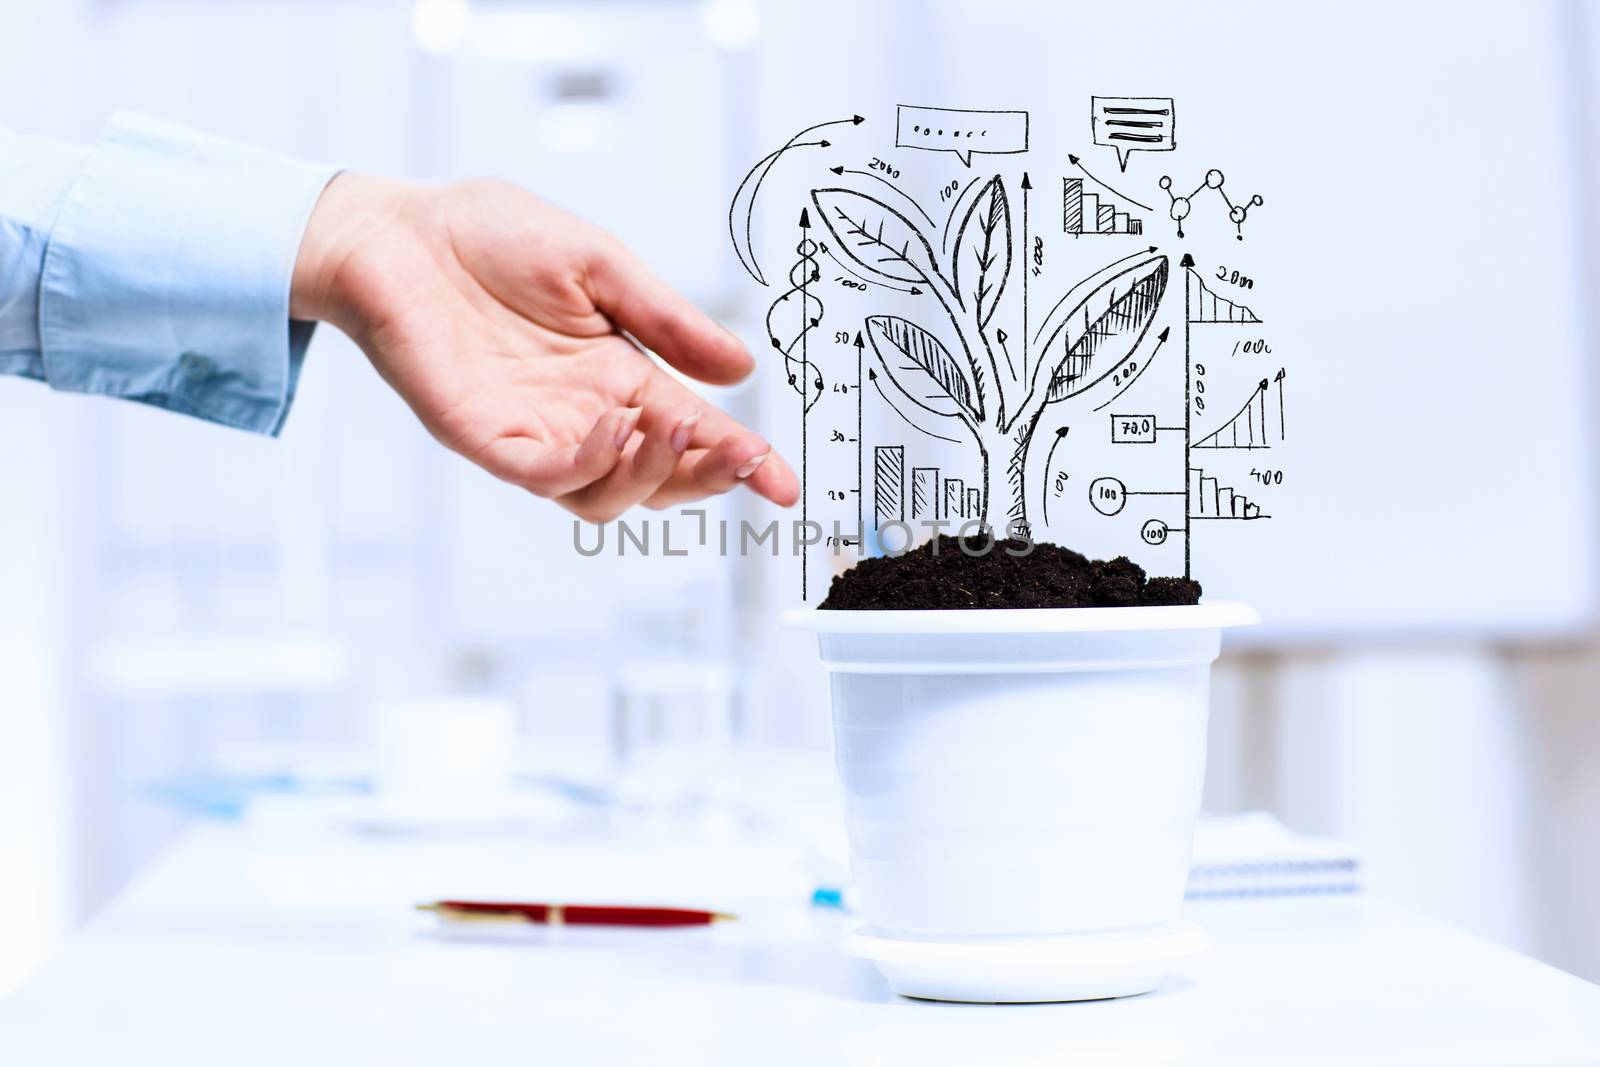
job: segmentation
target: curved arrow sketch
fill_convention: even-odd
[[[736,190],[728,212],[728,232],[741,266],[761,285],[768,285],[755,256],[752,233],[755,201],[761,186],[771,169],[785,152],[795,148],[811,146],[827,147],[831,144],[826,140],[800,141],[806,134],[833,125],[846,124],[859,125],[865,120],[861,115],[855,115],[847,119],[832,120],[810,126],[798,132],[777,149],[758,160],[741,181]]]
[[[1056,447],[1065,439],[1070,430],[1070,426],[1061,426],[1055,432],[1056,439],[1052,442],[1047,455],[1042,490],[1042,510],[1044,523],[1049,523],[1048,506],[1052,479],[1050,473],[1053,462],[1053,458]]]
[[[842,164],[828,169],[836,175],[855,174],[875,179],[888,187],[900,196],[921,214],[932,225],[937,225],[918,202],[885,177],[872,171],[847,168]]]

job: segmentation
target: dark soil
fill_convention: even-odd
[[[941,536],[901,556],[866,558],[835,579],[820,608],[835,610],[983,609],[1191,605],[1197,603],[1202,591],[1198,582],[1172,577],[1147,578],[1143,569],[1125,557],[1105,561],[1091,560],[1077,552],[1047,543],[1035,543],[1027,555],[1013,555],[1027,549],[1027,542],[1015,540],[998,541],[989,552],[978,555],[989,543],[985,538],[968,539],[966,552],[957,537]]]

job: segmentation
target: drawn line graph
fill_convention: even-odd
[[[1280,441],[1285,439],[1283,416],[1283,382],[1286,372],[1281,368],[1273,380],[1262,379],[1245,403],[1231,419],[1217,430],[1192,444],[1194,449],[1269,449],[1274,439]],[[1276,405],[1269,404],[1268,393],[1273,382],[1277,385],[1278,396]],[[1277,417],[1275,434],[1269,416],[1275,413]]]
[[[1262,321],[1250,307],[1218,295],[1209,288],[1199,274],[1192,269],[1192,260],[1185,265],[1189,267],[1187,283],[1188,292],[1189,321],[1195,323],[1258,323]]]
[[[1178,238],[1184,237],[1183,222],[1191,212],[1193,201],[1205,189],[1214,190],[1227,209],[1228,220],[1235,226],[1237,240],[1243,241],[1243,225],[1247,220],[1250,207],[1260,207],[1264,202],[1263,197],[1258,194],[1250,197],[1247,201],[1236,203],[1224,188],[1225,178],[1221,170],[1211,168],[1193,191],[1186,195],[1179,195],[1173,192],[1173,178],[1164,175],[1157,184],[1169,196],[1169,215],[1177,225]]]

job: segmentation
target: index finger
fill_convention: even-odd
[[[620,242],[606,240],[590,260],[587,273],[592,301],[612,322],[634,336],[640,343],[686,374],[711,384],[731,384],[747,377],[756,364],[745,345],[662,280]]]

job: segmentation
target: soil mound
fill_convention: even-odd
[[[866,558],[835,579],[819,608],[835,610],[990,609],[1191,605],[1197,603],[1202,590],[1198,582],[1174,577],[1147,578],[1143,569],[1124,556],[1102,562],[1053,544],[1038,542],[1023,556],[1029,544],[1020,540],[997,541],[987,553],[988,538],[974,537],[964,543],[958,537],[940,536],[901,556]]]

